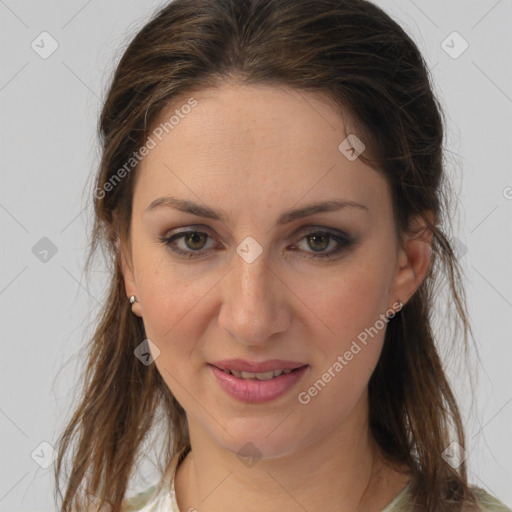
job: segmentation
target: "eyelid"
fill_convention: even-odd
[[[354,238],[345,232],[337,229],[318,226],[314,226],[308,225],[299,229],[297,234],[294,235],[295,242],[290,246],[293,247],[308,236],[319,234],[323,234],[328,236],[338,244],[338,247],[333,250],[321,252],[297,250],[295,251],[303,253],[305,258],[314,259],[327,260],[333,258],[346,250],[355,242]],[[175,240],[182,240],[183,236],[189,233],[203,233],[213,240],[217,240],[217,237],[212,235],[208,226],[202,225],[190,225],[168,231],[164,236],[158,237],[161,243],[168,246],[173,253],[178,254],[185,258],[192,259],[198,259],[210,253],[211,249],[190,250],[184,251],[176,247],[172,247],[171,242]]]
[[[212,249],[203,249],[195,251],[191,250],[184,251],[171,245],[171,242],[183,239],[186,234],[193,233],[203,233],[212,240],[217,241],[217,237],[213,236],[209,231],[208,226],[202,226],[194,225],[192,226],[186,226],[181,228],[177,228],[169,231],[159,238],[160,243],[169,247],[170,250],[175,253],[190,258],[199,257],[204,255]],[[197,254],[197,256],[192,255]]]
[[[331,235],[335,238],[337,236],[348,240],[352,237],[342,230],[316,225],[307,225],[298,229],[293,236],[293,238],[302,237],[307,234],[324,233]],[[189,225],[167,231],[164,236],[166,238],[179,233],[198,232],[203,232],[214,238],[215,238],[210,227],[206,225],[197,224],[199,225]]]
[[[353,237],[344,232],[337,229],[329,228],[318,226],[306,226],[300,230],[296,240],[291,247],[293,247],[309,236],[318,234],[327,235],[331,241],[335,241],[337,243],[337,247],[328,251],[322,251],[318,252],[297,250],[304,253],[304,258],[326,260],[336,257],[353,245],[355,241]]]

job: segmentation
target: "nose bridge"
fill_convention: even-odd
[[[289,321],[286,309],[285,298],[277,279],[271,269],[268,255],[264,251],[252,261],[236,253],[232,269],[225,284],[226,288],[223,294],[223,302],[219,320],[220,325],[230,332],[232,336],[248,344],[256,344],[266,341],[272,334],[286,330]]]
[[[250,303],[254,303],[253,305],[258,308],[270,302],[273,298],[271,293],[268,293],[271,287],[271,280],[275,278],[269,268],[269,260],[267,255],[261,255],[254,261],[249,263],[240,257],[236,259],[234,271],[234,280],[238,282],[239,287],[234,286],[239,292],[238,300]],[[265,296],[266,300],[262,301]]]

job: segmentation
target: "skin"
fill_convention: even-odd
[[[177,470],[175,485],[180,510],[217,511],[378,511],[385,507],[407,483],[409,476],[386,465],[369,432],[367,384],[381,352],[385,327],[307,404],[301,404],[296,397],[319,379],[365,328],[372,326],[397,300],[405,304],[424,279],[429,265],[430,239],[420,219],[399,248],[394,227],[390,191],[385,178],[358,158],[351,162],[337,148],[350,132],[325,96],[278,86],[224,83],[217,89],[203,90],[193,95],[198,104],[144,159],[136,175],[130,240],[125,242],[122,263],[127,297],[138,297],[132,311],[143,318],[147,336],[161,351],[154,363],[187,414],[192,450]],[[235,356],[251,360],[282,359],[308,363],[309,369],[294,389],[278,399],[262,404],[247,404],[231,398],[220,387],[206,363]],[[347,232],[355,241],[331,259],[309,258],[319,246],[305,236],[318,229]],[[225,223],[164,207],[144,212],[150,203],[162,195],[186,199],[226,213]],[[286,225],[276,225],[277,218],[286,210],[332,199],[351,200],[367,208],[347,207],[298,219]],[[177,228],[204,231],[211,237],[194,241],[181,238],[173,243],[186,252],[203,249],[203,255],[192,260],[176,255],[159,239]],[[238,255],[235,248],[249,235],[261,245],[263,253],[250,264]],[[249,468],[236,454],[248,441],[257,447],[262,457]],[[328,253],[339,247],[335,239],[323,239],[320,252]],[[166,120],[187,98],[161,114]]]

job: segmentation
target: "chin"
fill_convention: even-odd
[[[285,428],[282,416],[279,420],[272,416],[266,421],[260,418],[251,421],[248,417],[236,422],[236,427],[233,423],[229,424],[224,423],[226,430],[221,429],[213,435],[220,446],[237,456],[245,463],[244,459],[249,459],[247,466],[261,459],[273,459],[287,456],[301,449],[306,443],[303,430],[296,427],[294,431],[296,435],[290,435],[289,425]]]

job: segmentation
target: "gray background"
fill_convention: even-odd
[[[95,312],[100,308],[106,275],[99,265],[91,283],[84,282],[83,266],[90,220],[90,177],[97,164],[99,153],[94,133],[104,91],[123,48],[161,1],[46,1],[0,0],[0,58],[1,158],[0,219],[2,231],[0,281],[0,304],[2,349],[0,379],[0,511],[54,511],[51,447],[70,413],[74,397],[73,386],[84,359],[74,357],[91,332]],[[468,301],[481,364],[473,357],[475,397],[472,401],[470,383],[460,375],[459,356],[446,361],[466,420],[471,481],[512,506],[512,405],[511,358],[512,298],[511,234],[512,192],[511,155],[512,87],[511,0],[414,0],[376,1],[404,27],[420,47],[433,74],[436,91],[448,117],[447,162],[461,200],[455,235],[467,278]],[[146,487],[152,478],[150,465],[133,489]],[[52,40],[40,34],[46,30],[59,45],[55,52],[43,59],[39,53],[51,50]],[[450,34],[456,30],[470,46],[455,59],[446,52],[461,52],[463,41]],[[38,54],[30,44],[39,44]]]

